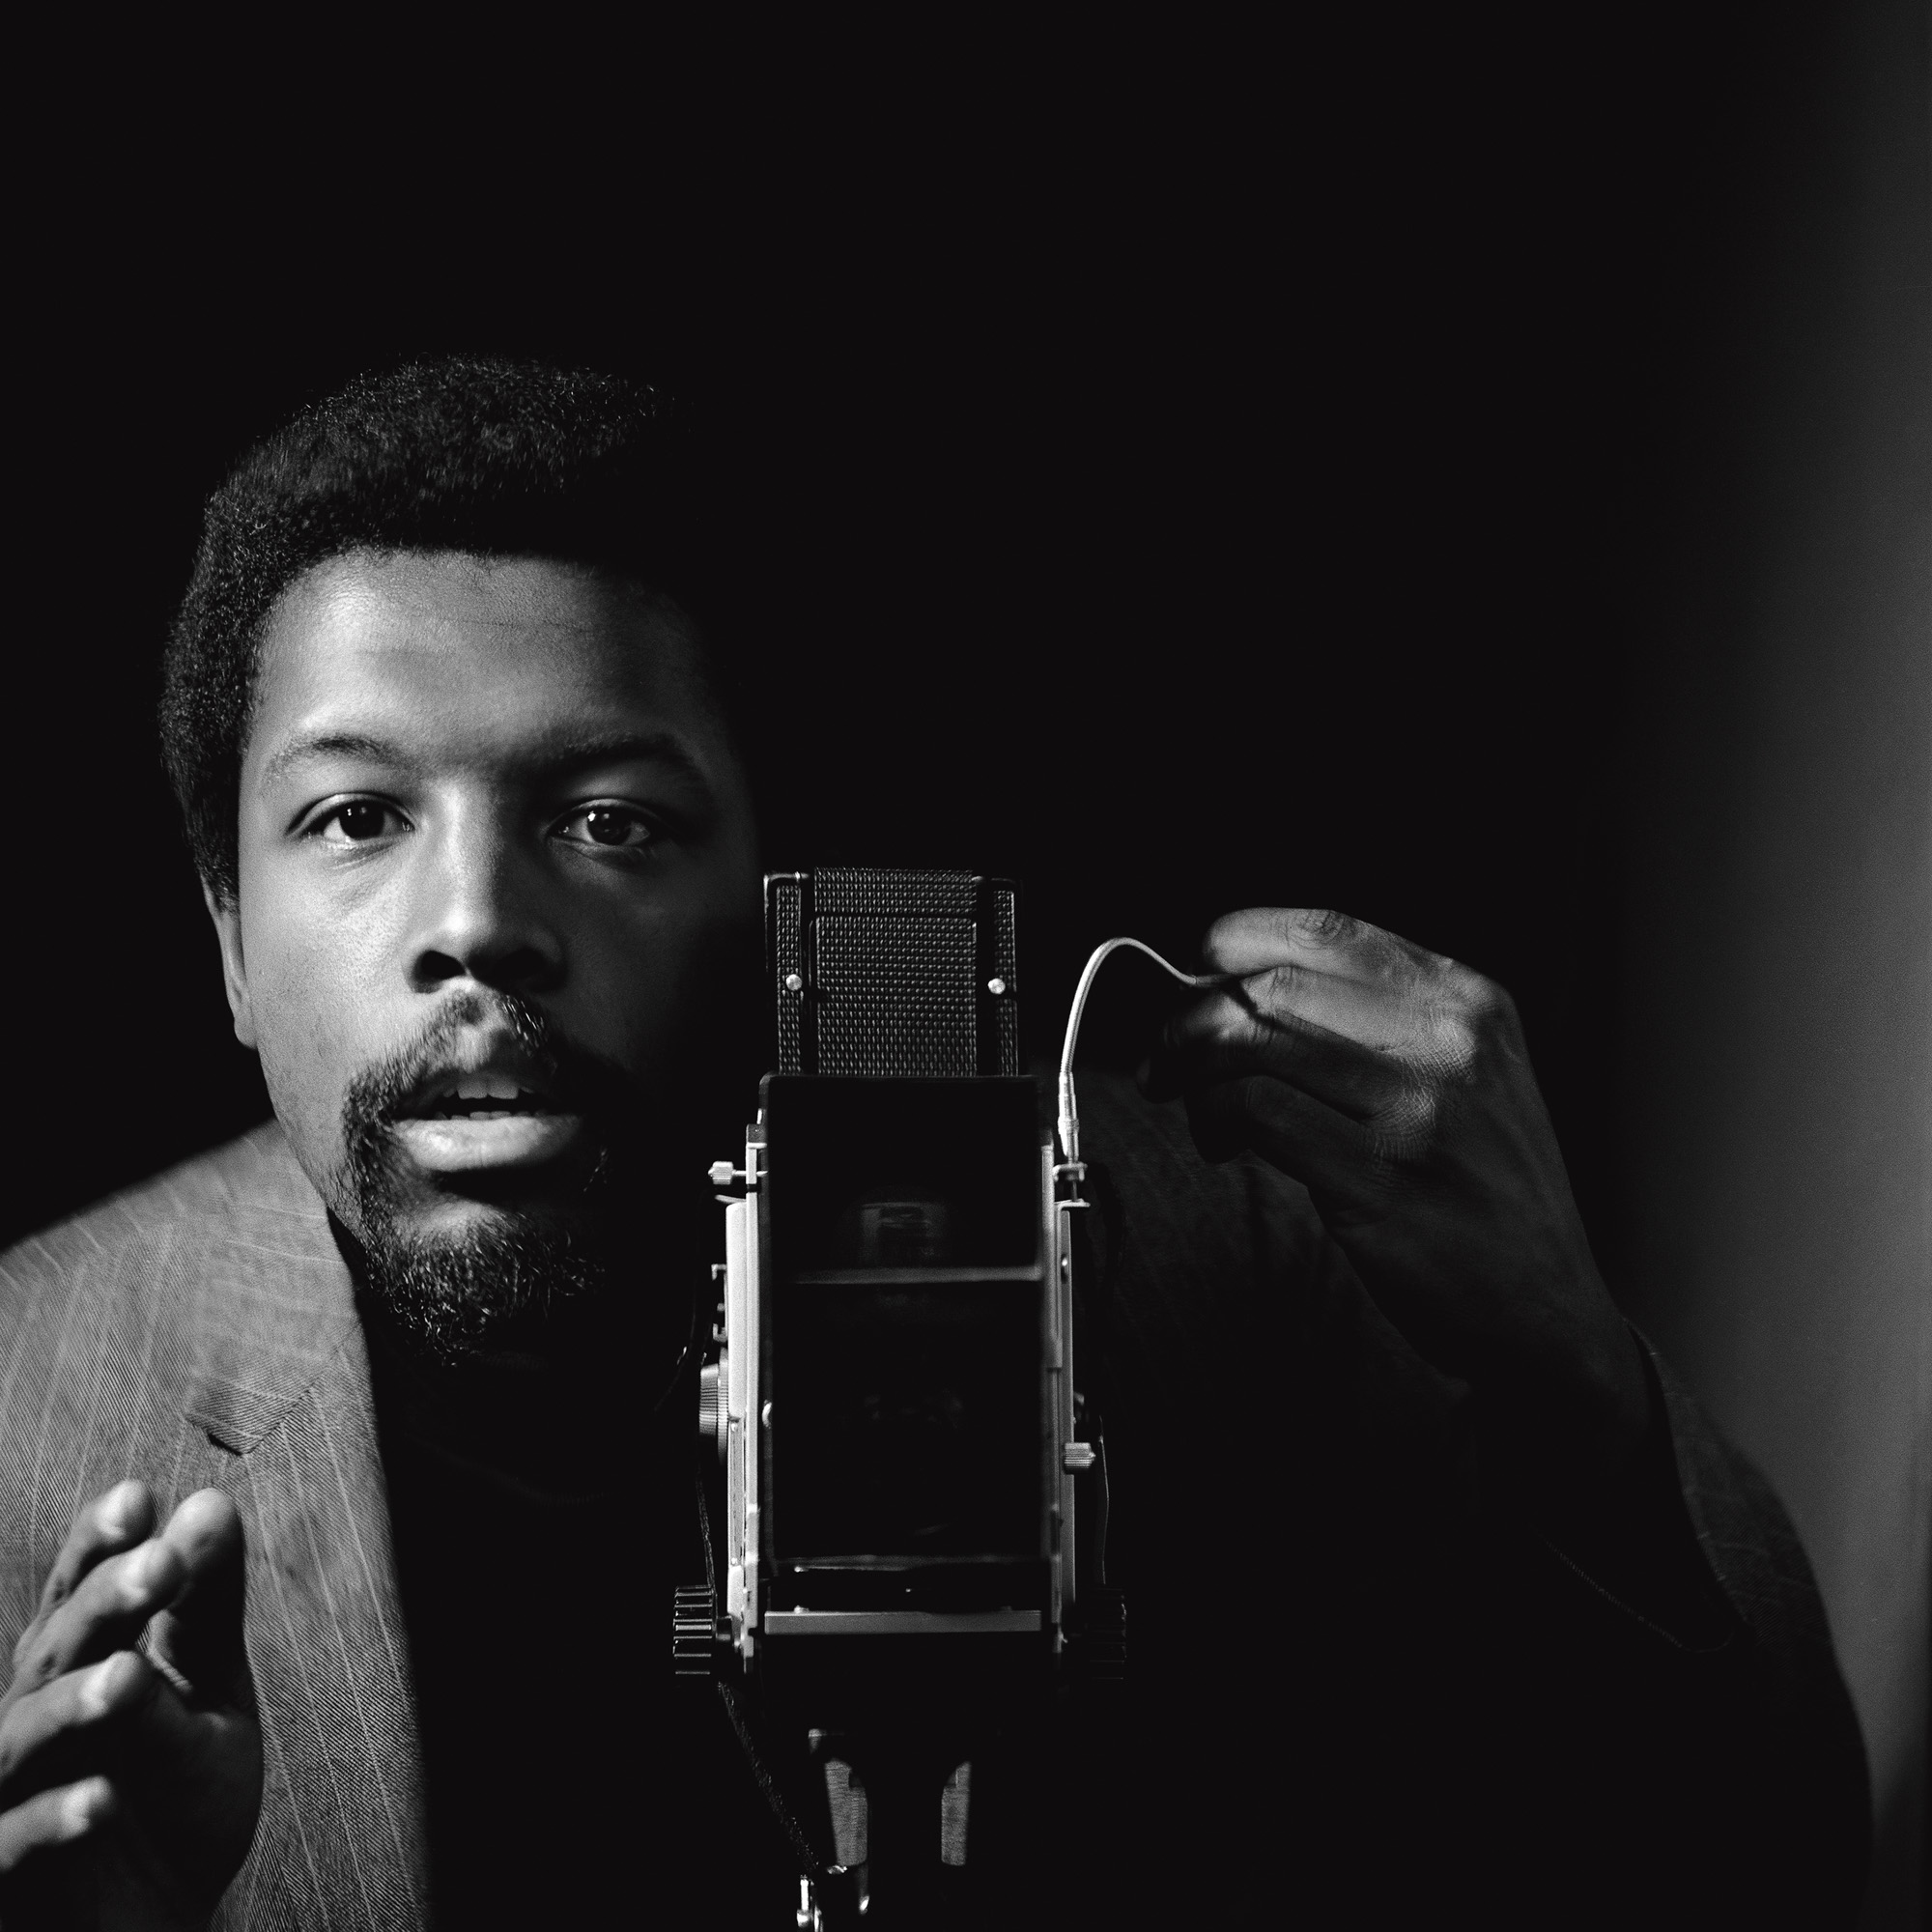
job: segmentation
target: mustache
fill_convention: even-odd
[[[343,1120],[348,1146],[366,1146],[393,1123],[421,1086],[449,1057],[465,1030],[493,1025],[509,1031],[542,1075],[554,1103],[561,1110],[581,1114],[608,1134],[621,1134],[627,1122],[639,1122],[646,1112],[638,1084],[620,1065],[570,1037],[541,1007],[515,992],[483,992],[470,988],[452,995],[409,1040],[353,1077],[345,1093]]]

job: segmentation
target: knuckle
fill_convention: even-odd
[[[1267,1017],[1260,1005],[1251,1001],[1237,1003],[1231,1000],[1227,1005],[1222,1017],[1220,1032],[1223,1042],[1244,1050],[1256,1046],[1266,1037],[1268,1030]]]
[[[1427,1020],[1421,1034],[1426,1045],[1419,1063],[1440,1079],[1451,1080],[1465,1076],[1475,1065],[1489,1043],[1515,1026],[1515,1005],[1504,988],[1474,970],[1449,962],[1427,1001]]]
[[[1449,993],[1459,1007],[1476,1022],[1490,1021],[1515,1010],[1508,992],[1497,982],[1472,968],[1449,961],[1445,976]]]
[[[1242,1003],[1224,994],[1216,998],[1198,1015],[1195,1037],[1214,1058],[1223,1056],[1230,1050],[1239,1050],[1252,1037],[1253,1016]]]
[[[1480,1035],[1480,1022],[1463,1012],[1454,1011],[1438,1016],[1431,1030],[1431,1049],[1425,1064],[1428,1071],[1438,1079],[1454,1079],[1466,1072],[1476,1061]]]
[[[1349,916],[1334,909],[1299,909],[1294,916],[1295,923],[1302,935],[1311,940],[1321,943],[1331,943],[1346,937],[1355,923]]]
[[[1293,1013],[1261,1009],[1241,1013],[1229,1040],[1236,1069],[1255,1077],[1255,1062],[1261,1062],[1264,1066],[1281,1064],[1284,1054],[1293,1054],[1301,1042],[1301,1024]]]
[[[1307,976],[1304,969],[1294,963],[1284,963],[1269,968],[1258,978],[1257,990],[1264,1004],[1284,1006],[1289,1005],[1305,985]]]
[[[58,1689],[51,1692],[43,1692],[30,1703],[25,1700],[16,1701],[0,1721],[0,1791],[5,1791],[47,1742],[71,1726],[77,1716],[72,1696],[63,1696]]]
[[[136,1532],[148,1513],[149,1492],[145,1484],[130,1478],[118,1482],[93,1498],[76,1516],[69,1545],[78,1553],[85,1553],[106,1546],[121,1544]]]
[[[167,1682],[166,1668],[139,1649],[122,1649],[111,1659],[115,1671],[110,1685],[104,1679],[97,1692],[116,1708],[132,1709],[151,1701]]]

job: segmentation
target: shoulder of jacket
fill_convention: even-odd
[[[231,1141],[110,1196],[72,1216],[26,1237],[0,1255],[0,1329],[24,1318],[35,1302],[65,1290],[74,1277],[183,1224],[273,1226],[277,1220],[312,1225],[327,1219],[321,1200],[296,1161],[278,1122],[271,1120]]]

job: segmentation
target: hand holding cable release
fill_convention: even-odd
[[[1648,1431],[1650,1391],[1638,1351],[1595,1265],[1510,996],[1477,972],[1367,923],[1326,910],[1250,909],[1221,919],[1202,947],[1208,976],[1177,976],[1204,990],[1167,1024],[1141,1080],[1151,1098],[1184,1096],[1198,1149],[1217,1163],[1249,1149],[1306,1186],[1320,1216],[1382,1311],[1431,1364],[1472,1384],[1493,1443],[1526,1487],[1546,1492],[1614,1479],[1631,1464]],[[1070,1111],[1070,1067],[1063,1082],[1062,1116]]]

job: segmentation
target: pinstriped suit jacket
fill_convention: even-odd
[[[247,1642],[263,1721],[267,1788],[254,1845],[214,1923],[223,1928],[417,1927],[428,1918],[419,1750],[366,1358],[350,1280],[318,1197],[273,1124],[116,1198],[0,1257],[0,1637],[11,1652],[80,1504],[128,1475],[153,1485],[163,1518],[183,1497],[207,1485],[227,1491],[240,1508],[247,1539]]]

